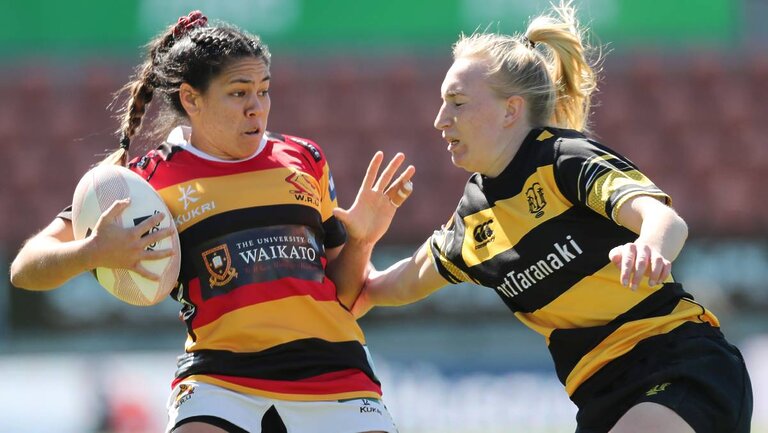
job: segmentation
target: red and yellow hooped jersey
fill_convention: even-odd
[[[608,362],[630,352],[641,340],[666,333],[686,323],[693,322],[706,326],[719,326],[718,318],[699,304],[671,277],[663,285],[651,287],[645,278],[636,292],[621,285],[619,270],[610,262],[608,254],[613,247],[636,240],[637,235],[616,223],[617,209],[631,197],[649,195],[670,203],[671,199],[645,176],[628,159],[575,131],[552,128],[532,130],[506,169],[495,179],[476,174],[470,177],[459,205],[448,223],[431,237],[428,243],[430,256],[440,274],[450,283],[469,282],[494,289],[514,315],[527,326],[545,337],[559,378],[570,395]]]
[[[147,179],[163,198],[175,220],[181,241],[182,261],[179,285],[172,296],[182,304],[180,315],[187,328],[186,353],[180,358],[176,381],[197,380],[243,392],[289,400],[322,400],[381,396],[380,385],[372,370],[363,334],[351,313],[338,302],[335,285],[325,274],[325,249],[344,245],[346,235],[343,226],[331,213],[337,202],[331,174],[323,153],[316,144],[301,138],[267,133],[265,145],[255,157],[237,162],[207,160],[181,146],[166,144],[131,163],[129,167]]]

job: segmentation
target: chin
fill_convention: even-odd
[[[457,155],[453,154],[451,156],[451,160],[454,166],[462,169],[469,172],[474,172],[471,168],[466,165],[466,161],[463,161],[461,157],[457,157]]]

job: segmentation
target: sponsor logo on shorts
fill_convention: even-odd
[[[195,389],[193,385],[181,384],[179,387],[179,392],[175,399],[174,405],[174,409],[178,409],[182,404],[190,399],[194,393]]]
[[[672,383],[663,383],[654,386],[645,393],[646,396],[652,396],[662,392],[666,390],[671,384]]]
[[[367,399],[362,399],[362,401],[360,407],[359,406],[360,413],[376,413],[380,415],[384,415],[378,406],[378,404],[374,405]]]

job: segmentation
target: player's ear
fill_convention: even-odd
[[[525,102],[524,98],[518,95],[514,95],[507,98],[506,103],[506,112],[504,120],[504,126],[508,127],[516,123],[523,115],[525,107]]]
[[[202,95],[193,87],[187,83],[182,83],[179,89],[179,96],[181,104],[188,115],[192,115],[198,113],[202,102]]]

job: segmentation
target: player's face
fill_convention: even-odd
[[[470,172],[477,172],[494,176],[499,173],[507,161],[499,161],[501,152],[505,146],[503,134],[505,126],[506,100],[495,93],[490,86],[487,77],[488,65],[486,60],[472,58],[460,58],[455,60],[446,75],[441,90],[443,102],[433,125],[442,132],[442,136],[448,143],[447,149],[451,154],[453,164]]]
[[[268,68],[263,60],[252,57],[232,61],[220,74],[212,79],[207,90],[199,98],[198,110],[189,116],[192,123],[192,144],[205,152],[223,159],[242,159],[253,155],[258,148],[266,129],[271,103],[269,93],[270,77]]]

